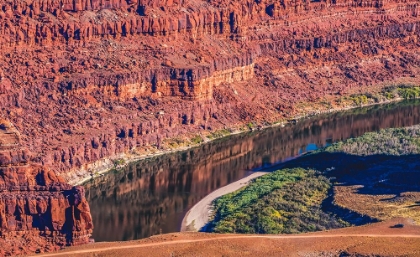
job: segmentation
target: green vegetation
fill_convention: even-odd
[[[368,97],[365,95],[354,95],[356,96],[351,96],[350,99],[351,100],[358,106],[368,104]]]
[[[351,102],[356,106],[360,106],[368,104],[378,103],[382,102],[386,100],[391,100],[398,97],[405,99],[412,99],[420,97],[420,87],[412,84],[395,84],[384,88],[381,92],[375,93],[370,93],[353,95],[344,97],[337,100],[337,103],[341,104],[347,100]]]
[[[397,128],[387,129],[376,132],[367,133],[357,138],[349,139],[343,142],[335,143],[325,149],[319,151],[336,152],[343,152],[358,155],[371,155],[375,154],[400,155],[413,154],[420,153],[420,126],[416,126],[405,128]]]
[[[194,136],[191,140],[190,140],[192,144],[196,144],[194,145],[200,144],[204,141],[202,137],[199,135]]]
[[[235,192],[222,196],[214,201],[214,219],[206,229],[214,232],[225,233],[297,233],[315,231],[342,227],[372,221],[376,218],[388,217],[384,214],[379,215],[375,208],[389,209],[390,218],[405,210],[404,204],[396,207],[395,203],[390,204],[383,202],[379,205],[375,203],[374,208],[366,208],[364,201],[373,203],[378,195],[384,194],[384,185],[398,186],[405,185],[407,189],[411,184],[406,181],[402,181],[399,175],[391,175],[402,171],[394,166],[401,167],[402,163],[394,157],[390,159],[381,155],[403,156],[409,159],[420,153],[420,125],[404,128],[385,129],[377,132],[367,133],[360,137],[339,142],[288,163],[287,168],[279,170],[254,180],[247,186]],[[372,196],[360,195],[355,193],[350,196],[360,201],[347,201],[343,195],[350,197],[344,186],[347,181],[353,181],[349,175],[349,171],[357,178],[357,182],[374,192]],[[332,195],[334,202],[328,197],[332,192],[332,185],[326,176],[334,177],[341,186]],[[341,192],[340,198],[335,198],[336,192]],[[385,175],[388,179],[384,182],[377,183],[383,180]],[[404,213],[412,215],[412,212],[405,211]],[[306,169],[300,167],[311,167]]]
[[[210,227],[211,231],[222,233],[295,233],[322,230],[330,228],[347,226],[348,224],[322,211],[320,207],[323,200],[327,197],[327,193],[331,185],[328,179],[314,170],[307,170],[299,168],[280,170],[256,179],[252,183],[241,190],[228,194],[216,200],[214,204],[215,210],[215,218]]]
[[[177,149],[175,148],[181,147],[185,145],[185,141],[183,139],[179,138],[172,138],[170,139],[166,139],[163,141],[164,145],[165,145],[172,149]]]
[[[405,88],[400,88],[398,89],[398,93],[402,98],[407,99],[412,99],[420,97],[420,87],[403,87]]]
[[[406,99],[410,99],[419,98],[420,96],[420,87],[413,84],[399,84],[395,85],[392,85],[388,87],[387,87],[380,93],[383,95],[388,99],[392,99],[396,97],[397,96]]]
[[[396,97],[395,96],[393,93],[389,92],[385,92],[384,95],[388,100],[390,100]]]
[[[231,131],[226,129],[222,129],[224,130],[219,130],[211,133],[211,134],[206,137],[210,139],[221,138],[231,134]]]
[[[124,159],[115,159],[117,160],[113,160],[114,169],[117,169],[126,163]]]

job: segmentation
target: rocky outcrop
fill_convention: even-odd
[[[161,67],[156,69],[142,70],[137,73],[117,74],[112,74],[106,77],[102,74],[95,74],[93,77],[68,80],[63,81],[57,85],[58,89],[67,93],[72,96],[83,97],[94,94],[98,92],[110,99],[116,99],[124,101],[132,99],[136,97],[138,98],[155,94],[158,96],[174,96],[191,100],[211,99],[213,95],[212,89],[223,83],[231,83],[249,80],[254,77],[254,62],[255,55],[251,53],[246,53],[242,56],[234,57],[231,59],[223,59],[214,61],[209,65],[191,68],[182,68]]]
[[[28,151],[20,146],[19,133],[10,122],[2,120],[0,124],[0,243],[1,247],[0,255],[5,256],[48,251],[60,248],[69,245],[75,245],[87,243],[92,231],[92,222],[89,207],[84,195],[84,187],[73,187],[67,184],[52,171],[42,166],[30,164],[30,155]]]

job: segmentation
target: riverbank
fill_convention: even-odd
[[[250,181],[258,177],[268,174],[270,172],[255,172],[250,175],[242,179],[232,183],[217,190],[211,193],[204,198],[190,209],[185,216],[182,222],[180,232],[193,231],[198,231],[202,228],[209,222],[209,218],[212,212],[212,205],[213,201],[219,197],[238,190],[243,187],[247,185]]]
[[[314,117],[320,115],[348,111],[354,109],[399,102],[406,99],[399,97],[394,98],[375,103],[360,104],[359,106],[349,105],[320,110],[314,110],[310,112],[305,110],[283,121],[270,124],[265,124],[252,127],[249,126],[244,123],[240,128],[232,128],[230,132],[215,138],[209,138],[209,134],[198,134],[203,140],[199,143],[164,149],[155,149],[157,148],[146,149],[147,153],[138,154],[136,150],[120,154],[115,156],[100,160],[90,164],[86,165],[82,168],[74,172],[71,172],[65,179],[70,185],[81,185],[114,169],[115,169],[114,160],[122,160],[123,164],[119,164],[116,169],[121,169],[134,162],[159,156],[188,150],[216,140],[244,133],[249,133],[256,130],[261,130],[280,126],[281,127],[294,124],[300,120]],[[187,138],[193,138],[197,136],[197,133]]]
[[[285,163],[282,169],[254,181],[241,190],[220,197],[213,206],[215,217],[207,231],[219,233],[243,233],[274,234],[285,233],[289,234],[320,230],[326,230],[341,226],[357,225],[400,217],[410,218],[416,222],[420,222],[419,213],[420,188],[417,183],[413,182],[418,180],[418,158],[420,151],[420,125],[392,128],[366,133],[360,136],[336,142],[325,148],[292,161]],[[295,180],[286,178],[294,174],[303,167],[307,170]],[[317,171],[306,179],[310,170]],[[337,218],[336,224],[330,222]]]
[[[409,126],[420,123],[420,100],[390,104],[319,116],[299,121],[293,126],[289,125],[282,128],[271,128],[252,133],[244,133],[212,142],[183,152],[165,155],[137,162],[119,171],[114,171],[89,182],[84,185],[95,225],[94,237],[97,242],[108,241],[135,240],[162,233],[171,233],[179,231],[184,216],[195,204],[212,192],[235,181],[242,179],[254,171],[290,160],[294,157],[341,140],[360,136],[368,132],[397,127]],[[125,217],[110,223],[115,217]]]
[[[115,169],[119,170],[124,168],[132,163],[143,160],[148,159],[154,158],[162,155],[185,151],[202,145],[218,139],[240,134],[243,133],[250,132],[252,131],[234,131],[227,135],[222,137],[211,139],[206,140],[198,144],[168,149],[159,150],[155,149],[151,150],[151,153],[146,154],[142,154],[124,153],[114,157],[101,160],[89,165],[81,171],[86,170],[84,171],[91,170],[88,174],[83,175],[80,177],[72,180],[68,180],[68,183],[72,185],[82,185],[92,179],[96,177],[101,176]],[[123,164],[118,165],[118,167],[114,167],[114,160],[122,160]],[[276,125],[282,125],[281,123]]]

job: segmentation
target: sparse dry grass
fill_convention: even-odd
[[[420,192],[407,192],[403,193],[398,196],[394,194],[364,194],[357,192],[362,186],[353,185],[355,186],[334,186],[334,199],[336,204],[344,208],[346,208],[364,215],[381,220],[388,220],[397,217],[404,217],[413,219],[418,224],[420,224]]]

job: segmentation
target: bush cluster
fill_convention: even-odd
[[[216,200],[214,204],[214,208],[215,218],[210,227],[210,230],[219,233],[261,233],[259,234],[296,233],[323,230],[333,228],[342,227],[348,224],[321,210],[321,202],[327,197],[327,193],[331,185],[328,179],[314,170],[308,170],[299,168],[280,170],[256,179],[251,184],[240,190],[224,196]]]
[[[334,152],[343,152],[356,155],[372,155],[376,154],[397,155],[395,156],[410,154],[415,154],[420,153],[420,125],[416,125],[408,128],[395,128],[385,129],[378,132],[373,132],[367,133],[359,137],[346,140],[347,141],[335,143],[321,151]]]

